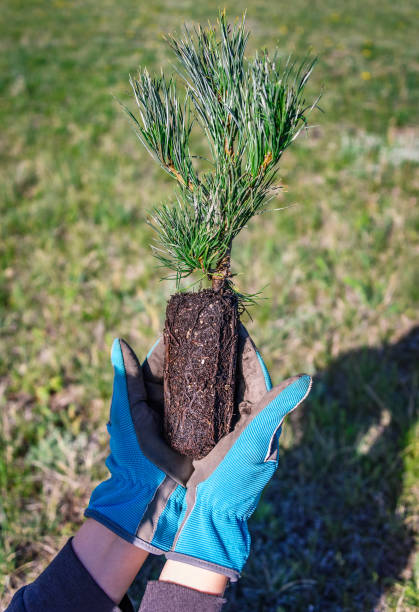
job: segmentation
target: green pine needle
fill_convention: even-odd
[[[229,259],[232,241],[254,216],[263,212],[275,189],[274,182],[282,154],[307,126],[307,116],[318,103],[319,97],[310,104],[305,103],[304,92],[316,60],[305,60],[298,65],[290,60],[282,64],[276,51],[271,58],[266,50],[247,61],[244,54],[249,33],[245,29],[245,19],[231,27],[222,11],[215,27],[195,26],[192,32],[185,26],[183,39],[167,36],[167,41],[177,58],[179,65],[178,71],[183,81],[185,102],[181,104],[174,78],[166,80],[163,74],[158,78],[151,78],[145,68],[136,79],[130,78],[139,112],[138,119],[127,109],[139,139],[164,170],[177,180],[179,188],[176,200],[172,205],[165,204],[153,210],[149,222],[157,233],[153,251],[162,266],[173,271],[178,287],[181,280],[198,270],[203,277],[213,280],[222,263]],[[208,140],[212,170],[199,176],[193,165],[189,145],[191,130],[194,119],[200,125]],[[252,303],[255,296],[241,295],[232,283],[228,265],[223,284],[238,292],[240,303]]]

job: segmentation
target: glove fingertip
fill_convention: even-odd
[[[111,362],[113,366],[115,366],[120,363],[121,357],[121,351],[120,338],[115,338],[112,344],[111,353]]]
[[[295,379],[282,393],[287,395],[286,400],[284,397],[284,404],[279,408],[278,415],[279,419],[271,436],[267,447],[268,449],[264,459],[264,463],[271,461],[277,461],[278,457],[278,450],[279,438],[281,434],[283,422],[286,416],[304,402],[310,392],[313,382],[312,377],[306,374],[300,374]]]
[[[301,374],[299,379],[301,386],[301,390],[304,391],[304,395],[303,400],[310,392],[312,387],[313,381],[313,377],[307,374]]]
[[[311,376],[307,374],[300,374],[297,379],[291,386],[293,389],[291,406],[288,412],[292,411],[305,401],[311,390],[313,382],[313,380]]]
[[[149,359],[151,356],[153,352],[156,348],[160,342],[161,340],[160,336],[155,342],[148,352],[146,358],[147,359]]]
[[[256,351],[256,355],[258,359],[265,380],[266,390],[268,391],[272,389],[272,381],[269,372],[263,359],[259,351],[257,349]]]

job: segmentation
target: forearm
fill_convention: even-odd
[[[127,542],[99,523],[92,519],[87,519],[75,536],[72,542],[73,548],[77,556],[95,581],[115,603],[119,603],[126,592],[148,556],[148,552]]]
[[[147,552],[132,545],[120,538],[96,521],[88,519],[73,539],[73,548],[78,557],[94,580],[115,603],[119,603],[147,557]],[[227,578],[221,574],[178,561],[168,560],[164,566],[158,582],[149,582],[140,610],[144,612],[150,611],[191,612],[198,610],[208,612],[218,612],[225,601],[222,597],[227,583]]]
[[[214,595],[222,596],[225,590],[227,583],[227,577],[221,574],[195,566],[177,561],[171,560],[167,560],[159,577],[159,581],[171,582],[209,594]]]
[[[152,581],[148,582],[139,612],[220,612],[226,600],[222,597],[228,579],[223,575],[178,561],[168,560],[163,568],[158,581]]]
[[[125,556],[120,544],[104,531],[98,531],[93,520],[81,528],[75,538],[69,541],[34,582],[20,589],[15,595],[6,612],[133,612],[133,608],[125,594],[128,587],[147,554],[142,551],[138,557],[132,557],[132,551],[126,550],[127,556],[126,560],[121,557]],[[92,542],[93,533],[101,538]],[[78,542],[75,553],[74,542],[77,537]],[[125,546],[135,547],[125,542]]]

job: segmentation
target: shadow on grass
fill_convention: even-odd
[[[327,370],[316,375],[311,396],[302,409],[292,415],[296,439],[291,449],[282,452],[279,470],[265,492],[250,525],[252,537],[252,551],[241,580],[227,590],[226,612],[316,611],[383,610],[382,595],[397,580],[403,579],[410,564],[414,541],[406,520],[411,510],[400,501],[404,478],[404,460],[413,441],[411,429],[415,421],[415,405],[418,389],[419,326],[395,343],[376,349],[360,348],[339,356]],[[133,586],[132,593],[140,597],[147,579],[156,578],[164,561],[155,557]]]

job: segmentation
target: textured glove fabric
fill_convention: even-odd
[[[264,488],[278,466],[278,444],[282,422],[286,415],[304,400],[311,388],[311,378],[306,375],[296,376],[273,388],[266,366],[244,327],[240,325],[236,395],[237,419],[233,431],[224,437],[204,459],[193,461],[175,452],[164,442],[161,425],[164,408],[164,387],[163,382],[164,348],[162,340],[156,343],[142,366],[127,343],[118,339],[114,341],[111,358],[115,374],[108,430],[110,435],[110,454],[106,461],[111,476],[93,491],[85,516],[94,518],[134,545],[158,554],[166,552],[167,556],[221,572],[233,580],[237,579],[250,551],[250,536],[246,522],[255,509]]]
[[[233,581],[237,580],[250,552],[250,538],[247,521],[254,511],[264,488],[272,477],[278,465],[278,446],[282,423],[286,415],[300,404],[307,396],[311,387],[311,378],[307,375],[296,376],[269,390],[271,379],[261,358],[255,349],[253,362],[258,364],[265,382],[265,395],[256,405],[250,406],[248,402],[244,402],[244,408],[233,432],[224,437],[206,457],[193,463],[195,470],[188,482],[185,500],[185,513],[171,550],[166,554],[168,558],[180,560],[225,574]]]
[[[148,583],[138,612],[164,612],[170,610],[170,612],[219,612],[227,600],[222,597],[201,592],[178,584],[161,581],[149,581]]]
[[[155,553],[160,554],[170,548],[179,525],[178,520],[182,513],[183,499],[186,491],[185,487],[174,480],[162,466],[170,461],[174,470],[176,462],[172,451],[165,446],[159,434],[154,414],[146,402],[146,394],[141,367],[132,350],[123,340],[115,339],[110,357],[114,368],[114,383],[109,422],[107,426],[110,437],[110,453],[106,461],[111,478],[99,484],[93,492],[85,516],[93,518],[106,526],[118,535],[135,545]],[[164,528],[164,537],[155,538],[155,531],[161,517]],[[180,478],[190,473],[185,467],[185,462],[179,456]],[[152,448],[156,456],[151,460],[146,445]],[[142,437],[147,439],[147,443],[141,444]]]

